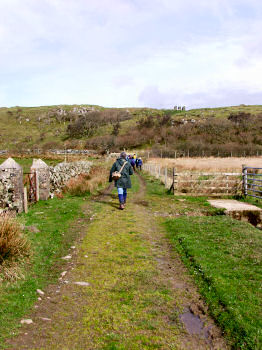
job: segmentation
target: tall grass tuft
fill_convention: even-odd
[[[2,215],[4,216],[0,216],[0,279],[15,280],[21,277],[20,265],[16,263],[23,258],[29,256],[30,250],[30,246],[29,242],[23,234],[20,226],[16,219],[7,214]]]
[[[98,188],[105,184],[108,178],[108,170],[101,166],[97,166],[92,168],[89,174],[82,174],[74,178],[70,179],[67,183],[65,187],[64,192],[76,196],[82,196],[86,194],[94,193]]]

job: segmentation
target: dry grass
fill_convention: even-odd
[[[82,174],[76,177],[69,180],[66,185],[64,191],[66,193],[77,196],[81,196],[86,194],[89,193],[93,193],[108,180],[108,170],[105,168],[101,166],[96,166],[91,169],[91,170],[89,174]]]
[[[0,280],[16,280],[22,277],[21,271],[18,262],[23,258],[29,255],[30,249],[30,245],[27,239],[23,234],[20,226],[16,219],[9,215],[5,214],[0,217]]]
[[[205,157],[201,158],[179,158],[175,159],[169,158],[150,158],[148,162],[149,163],[159,164],[163,167],[175,167],[177,171],[194,171],[199,172],[203,171],[220,172],[241,172],[243,164],[250,166],[258,167],[262,167],[262,157],[245,157],[240,158],[234,157],[223,158],[209,157]]]

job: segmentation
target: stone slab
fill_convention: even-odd
[[[236,200],[224,199],[220,199],[218,200],[209,200],[208,202],[213,206],[217,208],[221,208],[226,209],[226,212],[239,211],[262,211],[262,209],[254,205],[248,204],[249,203],[240,202]]]

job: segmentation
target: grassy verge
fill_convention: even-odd
[[[33,225],[39,229],[40,233],[25,232],[31,242],[32,256],[29,265],[25,261],[24,268],[24,279],[11,284],[6,282],[0,285],[0,325],[1,329],[0,336],[0,347],[3,346],[4,339],[13,334],[16,330],[18,326],[18,320],[24,316],[30,309],[37,298],[36,288],[43,288],[48,284],[56,281],[59,271],[58,266],[60,266],[62,261],[60,258],[67,252],[69,247],[75,239],[76,233],[69,227],[73,220],[82,215],[80,208],[83,202],[83,198],[67,196],[62,200],[57,198],[47,201],[41,201],[32,207],[27,215],[23,214],[19,218],[26,226]]]
[[[248,224],[239,222],[227,217],[198,217],[192,218],[182,217],[175,220],[169,220],[165,223],[170,240],[179,252],[183,260],[194,275],[202,294],[208,303],[210,312],[220,324],[233,344],[233,348],[250,349],[261,349],[262,341],[262,323],[261,318],[262,300],[261,283],[262,279],[261,268],[262,243],[261,232]]]
[[[261,231],[246,223],[240,222],[223,215],[223,211],[217,211],[210,206],[206,197],[185,197],[169,195],[159,181],[151,178],[150,176],[144,175],[147,180],[147,188],[148,198],[154,198],[152,209],[161,214],[161,208],[165,208],[171,219],[161,218],[173,246],[179,253],[183,261],[193,275],[199,288],[200,292],[205,299],[209,307],[210,314],[216,319],[235,349],[262,349],[262,319],[261,315],[262,303],[262,292],[261,288],[262,276],[261,267],[262,245]],[[261,201],[249,199],[248,202],[261,206]]]

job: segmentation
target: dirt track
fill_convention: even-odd
[[[91,211],[95,214],[90,222],[80,221],[74,226],[84,238],[72,251],[72,256],[67,265],[65,274],[56,285],[49,286],[41,300],[35,306],[35,311],[26,317],[32,319],[34,323],[30,325],[24,325],[19,336],[9,341],[12,349],[128,349],[132,350],[149,349],[228,349],[220,331],[207,315],[207,309],[200,297],[192,281],[177,255],[171,250],[163,229],[153,214],[150,205],[153,198],[147,195],[145,183],[141,177],[136,177],[140,190],[129,195],[127,208],[123,211],[117,210],[118,205],[116,195],[112,195],[110,191],[105,192],[103,196],[97,197],[83,209]],[[78,286],[74,282],[87,282],[87,286]]]

